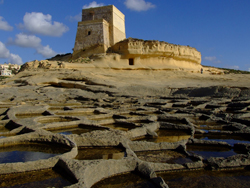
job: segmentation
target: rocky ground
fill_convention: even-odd
[[[247,168],[250,164],[250,81],[250,75],[219,74],[215,76],[208,68],[204,70],[204,74],[181,71],[153,70],[120,70],[88,67],[83,69],[41,66],[41,68],[28,68],[15,76],[2,81],[0,88],[1,101],[0,106],[1,119],[0,124],[0,144],[1,150],[11,146],[24,145],[28,146],[35,143],[59,144],[67,149],[64,153],[50,158],[26,162],[4,163],[0,164],[0,175],[59,168],[66,174],[72,178],[74,183],[67,187],[92,187],[98,182],[109,177],[130,172],[139,174],[149,187],[168,187],[167,183],[161,177],[158,173],[169,171],[209,170],[242,169]],[[141,187],[147,187],[142,182]],[[7,182],[0,182],[3,186]]]

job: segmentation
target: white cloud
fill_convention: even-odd
[[[36,48],[40,46],[41,44],[41,40],[40,38],[35,36],[36,35],[27,35],[22,33],[18,33],[20,34],[17,34],[15,39],[14,40],[11,38],[9,39],[8,44],[11,44],[16,45],[21,47]]]
[[[69,16],[67,19],[72,22],[77,21],[78,21],[78,22],[82,20],[82,13],[80,13],[74,16]]]
[[[128,9],[130,9],[136,11],[146,11],[152,8],[153,8],[157,7],[153,4],[149,2],[145,2],[145,0],[126,0],[124,3]]]
[[[8,24],[8,22],[4,21],[4,18],[0,16],[0,30],[11,31],[13,30],[13,27]]]
[[[250,68],[248,70],[250,73]]]
[[[3,4],[4,2],[4,0],[0,0],[0,4]]]
[[[22,59],[19,55],[15,54],[13,54],[11,53],[8,59],[8,62],[12,64],[16,64],[20,65],[23,64]]]
[[[216,60],[218,59],[214,56],[208,56],[204,57],[204,60],[207,61],[211,61],[213,63],[221,63],[221,61],[220,60]]]
[[[233,66],[229,66],[226,68],[232,69],[239,70],[239,66],[235,65]]]
[[[222,62],[219,60],[212,62],[218,64]]]
[[[10,53],[10,51],[5,47],[5,43],[4,45],[0,40],[0,58],[8,59],[8,62],[14,64],[23,64],[21,57],[19,55]]]
[[[5,46],[5,44],[3,44],[0,40],[0,58],[8,58],[10,56],[10,52],[9,51]]]
[[[86,9],[91,8],[104,6],[106,4],[100,3],[99,4],[95,1],[92,2],[87,5],[85,5],[81,8]]]
[[[51,49],[49,45],[45,46],[42,46],[36,49],[38,51],[36,52],[42,55],[46,58],[49,58],[55,56],[57,53],[53,50]]]
[[[214,56],[208,56],[203,58],[205,59],[203,60],[212,61],[216,60],[216,57]]]
[[[39,55],[40,53],[43,57],[48,58],[56,55],[57,53],[48,46],[50,45],[44,46],[41,43],[41,39],[38,37],[34,35],[29,35],[22,33],[18,33],[20,34],[17,34],[15,39],[14,40],[11,38],[9,39],[8,44],[26,48],[34,48]]]
[[[52,16],[48,14],[46,15],[42,14],[44,13],[37,12],[33,12],[31,13],[26,13],[24,17],[23,18],[23,24],[19,24],[19,28],[24,29],[34,34],[39,34],[43,35],[59,37],[63,35],[62,34],[68,31],[69,29],[67,26],[62,23],[56,22],[55,20],[52,24]]]

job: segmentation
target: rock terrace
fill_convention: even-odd
[[[58,168],[65,174],[72,179],[72,185],[66,186],[72,188],[83,187],[90,188],[103,179],[126,173],[136,173],[152,187],[168,187],[167,183],[161,177],[161,172],[181,172],[197,170],[213,170],[244,169],[250,165],[250,89],[248,85],[236,87],[237,76],[230,81],[228,77],[206,75],[200,80],[201,75],[189,73],[181,74],[192,85],[184,87],[180,83],[172,87],[171,83],[167,84],[173,75],[169,74],[165,82],[158,85],[153,84],[160,81],[153,71],[139,71],[129,72],[131,81],[123,80],[124,72],[117,73],[107,70],[103,71],[89,68],[88,70],[79,70],[37,69],[21,72],[17,75],[2,82],[0,93],[1,98],[0,109],[1,114],[0,133],[0,148],[3,152],[7,148],[20,145],[25,146],[40,144],[54,145],[65,148],[64,152],[50,158],[24,162],[4,163],[0,164],[0,175],[37,171]],[[221,81],[216,85],[211,83],[213,79]],[[157,74],[167,74],[169,71],[162,71]],[[152,75],[155,79],[149,80]]]

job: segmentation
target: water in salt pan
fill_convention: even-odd
[[[118,175],[108,178],[105,179],[99,182],[92,186],[92,188],[122,188],[120,187],[127,188],[148,188],[155,187],[153,183],[148,180],[143,178],[143,177],[136,173],[132,172],[130,172],[130,173]]]
[[[168,185],[169,187],[174,188],[207,188],[223,188],[221,187],[230,188],[248,188],[250,183],[250,171],[246,170],[232,171],[211,171],[199,170],[199,171],[177,172],[173,172],[157,173],[157,176],[161,176]]]
[[[104,148],[100,147],[96,147],[92,148],[79,148],[78,153],[78,154],[76,157],[76,159],[81,160],[86,160],[103,159],[120,159],[124,157],[125,155],[124,149],[115,147]]]
[[[6,147],[0,148],[0,163],[8,163],[23,162],[34,161],[42,159],[47,159],[70,151],[71,148],[65,146],[61,146],[49,144],[28,144],[26,145],[19,145]]]
[[[0,187],[23,188],[35,187],[44,188],[54,187],[55,188],[60,188],[71,185],[73,183],[75,183],[63,177],[62,176],[51,169],[46,169],[48,170],[43,170],[30,172],[18,173],[12,174],[0,175]]]
[[[145,141],[158,143],[161,142],[177,142],[183,140],[187,140],[192,136],[184,131],[178,130],[174,130],[160,129],[160,130],[156,132],[158,136],[158,137],[147,136],[144,138],[143,138],[139,140]]]

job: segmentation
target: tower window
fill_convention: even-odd
[[[88,31],[88,35],[91,35],[91,31]]]
[[[129,65],[134,65],[134,59],[133,58],[129,58]]]
[[[90,13],[90,17],[93,21],[95,18],[95,13],[96,12],[92,11]]]

